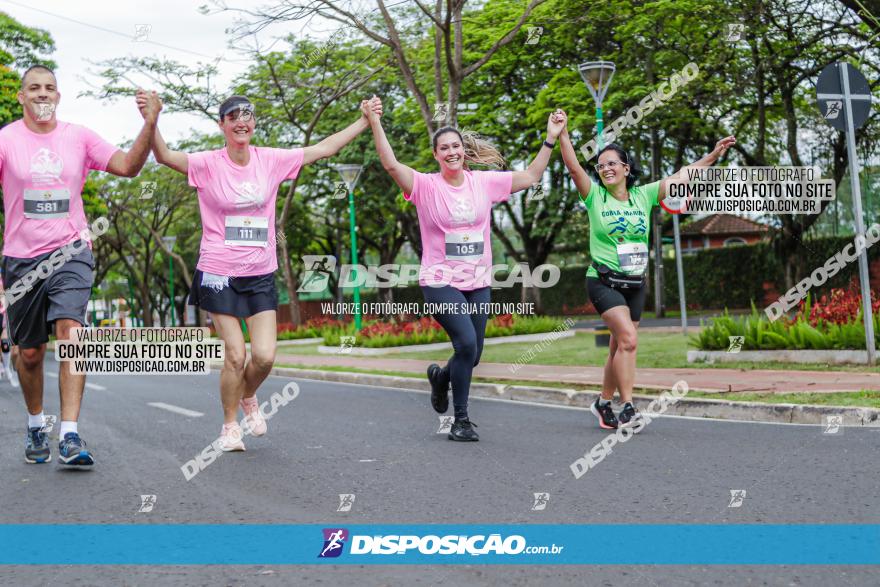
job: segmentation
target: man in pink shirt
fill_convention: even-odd
[[[92,285],[94,264],[81,192],[90,170],[106,171],[118,176],[133,177],[139,173],[147,158],[161,103],[156,95],[138,91],[137,102],[145,123],[129,152],[122,151],[85,127],[56,120],[56,110],[61,98],[54,73],[48,68],[37,64],[23,74],[17,98],[23,109],[23,118],[0,129],[0,172],[5,212],[3,274],[7,288],[3,302],[6,306],[11,340],[20,347],[19,375],[29,416],[25,456],[28,463],[50,462],[51,456],[43,415],[43,362],[52,324],[58,340],[70,339],[70,328],[86,324],[86,311]],[[95,459],[79,436],[77,424],[86,376],[70,373],[70,363],[62,363],[59,372],[61,419],[59,434],[59,461],[65,465],[91,466]]]

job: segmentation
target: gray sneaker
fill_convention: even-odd
[[[51,456],[48,435],[42,427],[33,427],[28,429],[26,445],[25,458],[26,462],[31,464],[51,462]]]

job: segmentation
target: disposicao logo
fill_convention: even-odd
[[[349,536],[348,530],[343,528],[326,528],[322,530],[324,538],[322,550],[317,558],[329,558],[338,557],[342,554],[344,545]]]

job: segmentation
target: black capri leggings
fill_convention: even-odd
[[[473,368],[478,364],[482,351],[488,313],[469,314],[462,310],[462,304],[488,304],[490,300],[490,288],[486,287],[471,291],[462,291],[448,285],[439,287],[421,286],[425,302],[431,304],[456,304],[456,311],[433,315],[449,336],[453,345],[454,353],[447,364],[453,395],[453,404],[456,418],[466,417],[469,392]]]

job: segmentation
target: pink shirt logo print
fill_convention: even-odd
[[[259,185],[247,181],[240,184],[236,191],[236,200],[235,205],[240,208],[255,207],[259,207],[264,203],[265,199],[260,190]]]
[[[31,157],[30,170],[33,185],[56,184],[61,182],[61,176],[63,169],[63,161],[61,157],[47,148],[39,148],[35,154]]]
[[[465,226],[474,224],[476,220],[476,212],[470,199],[466,195],[462,194],[455,201],[451,210],[451,224],[455,226]]]

